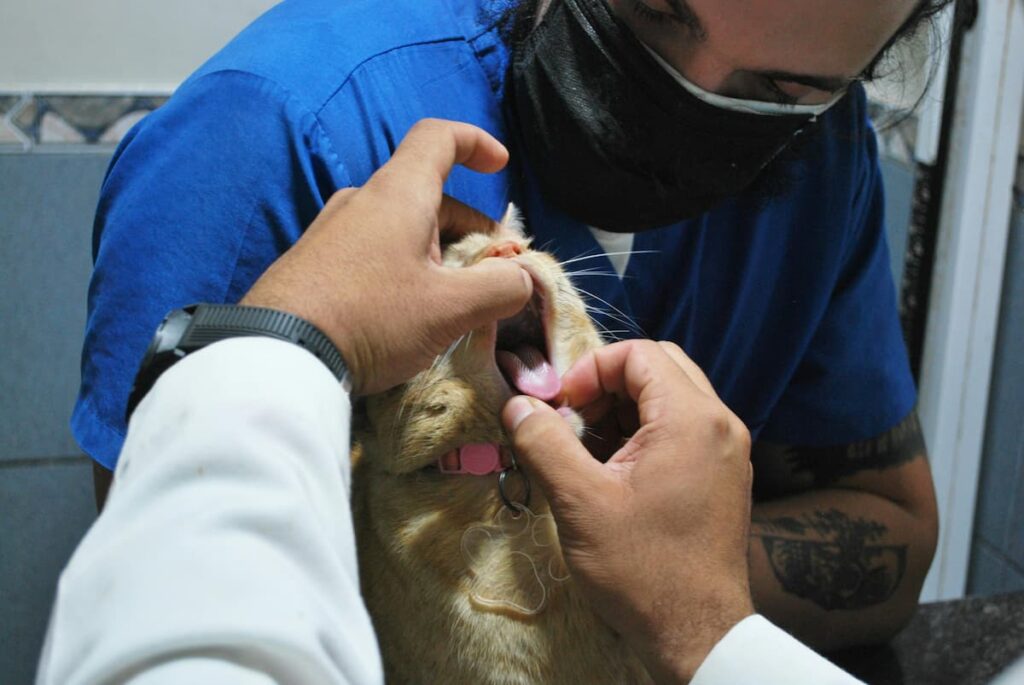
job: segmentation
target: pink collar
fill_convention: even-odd
[[[438,460],[439,471],[444,474],[482,476],[501,472],[512,465],[511,458],[506,449],[492,443],[480,443],[476,444],[468,444],[447,453]]]

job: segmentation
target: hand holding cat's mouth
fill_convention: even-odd
[[[543,280],[525,259],[516,259],[533,278],[534,294],[530,301],[518,315],[497,322],[495,359],[506,380],[512,388],[523,394],[548,402],[557,398],[561,391],[561,379],[550,359],[553,349],[550,333],[551,328],[549,319],[551,312],[548,306],[549,293]]]

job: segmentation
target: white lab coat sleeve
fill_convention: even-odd
[[[753,614],[736,625],[715,646],[697,671],[690,685],[736,685],[740,684],[773,685],[864,685],[861,681],[848,674],[761,616]]]
[[[188,356],[163,375],[138,408],[131,422],[106,509],[82,541],[61,577],[38,675],[38,683],[60,685],[115,683],[153,684],[378,683],[383,681],[379,651],[369,616],[361,599],[349,491],[349,398],[325,366],[308,352],[290,343],[262,338],[224,340]]]
[[[1021,685],[1024,681],[1024,658],[1020,658],[1015,662],[994,681],[991,685]]]

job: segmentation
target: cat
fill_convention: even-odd
[[[591,610],[570,579],[558,547],[554,523],[542,494],[515,470],[506,477],[508,505],[498,492],[496,471],[514,463],[508,439],[500,423],[501,408],[514,391],[554,401],[559,395],[559,378],[579,357],[603,344],[584,302],[557,261],[546,253],[533,250],[511,205],[499,235],[470,234],[443,252],[446,266],[463,267],[492,256],[517,259],[535,280],[533,301],[517,316],[471,332],[406,385],[367,399],[353,430],[357,445],[353,476],[353,497],[362,590],[376,629],[389,683],[509,684],[514,683],[650,683],[638,658]],[[581,418],[566,407],[559,410],[580,435],[583,429]],[[487,475],[454,474],[459,468]]]

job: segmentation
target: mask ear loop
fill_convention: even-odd
[[[531,483],[525,472],[519,466],[515,457],[515,453],[510,451],[511,466],[501,471],[498,478],[498,488],[500,497],[506,508],[513,512],[512,514],[513,518],[518,518],[529,506],[531,495]],[[519,504],[510,498],[508,491],[508,478],[510,473],[514,473],[520,477],[524,487],[523,502]]]

